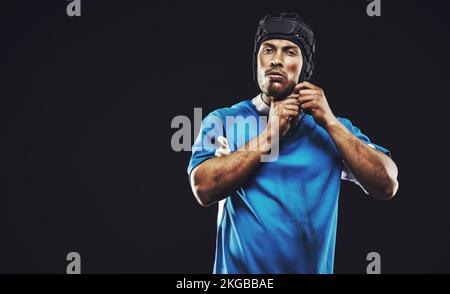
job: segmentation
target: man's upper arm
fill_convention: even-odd
[[[192,153],[187,170],[190,180],[193,170],[206,160],[214,157],[217,151],[220,147],[220,137],[223,137],[224,128],[223,127],[222,119],[217,115],[213,112],[204,118],[202,122],[200,131],[192,147]]]
[[[387,149],[371,141],[368,136],[362,133],[360,129],[352,124],[351,121],[345,118],[338,118],[345,127],[354,135],[369,146],[391,158],[391,152]],[[367,194],[369,194],[360,183],[353,174],[343,159],[342,166],[341,179],[353,182],[360,187]]]

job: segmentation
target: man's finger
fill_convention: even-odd
[[[287,109],[297,111],[299,111],[300,107],[299,109],[299,105],[295,104],[288,104],[290,105],[285,105],[284,108]]]
[[[283,116],[291,116],[295,117],[295,116],[299,115],[299,111],[290,110],[288,109],[284,109],[282,113]]]
[[[307,81],[305,81],[300,83],[297,85],[301,85],[300,88],[304,87],[307,88],[312,89],[316,89],[320,90],[321,88]]]
[[[316,89],[302,89],[299,91],[299,95],[301,96],[306,95],[320,95],[321,93],[321,91]]]
[[[319,90],[320,88],[309,82],[305,81],[298,84],[294,87],[294,91],[293,92],[297,93],[303,88],[310,89],[314,89]]]
[[[307,95],[303,96],[300,96],[298,100],[299,104],[302,105],[307,102],[315,100],[319,98],[319,96],[317,95]]]
[[[291,98],[287,98],[281,101],[280,100],[280,104],[286,105],[291,104],[297,104],[297,100],[299,97],[298,93],[296,96],[292,96]]]
[[[311,101],[307,102],[301,105],[301,108],[306,111],[309,110],[313,109],[318,105],[314,102],[316,101]]]

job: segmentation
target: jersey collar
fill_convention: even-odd
[[[268,115],[269,114],[270,106],[265,103],[262,98],[262,94],[258,94],[257,96],[252,99],[252,104],[254,105],[258,112],[264,115]]]
[[[264,115],[268,115],[270,110],[270,106],[265,103],[262,98],[262,94],[261,93],[252,99],[252,103],[260,114]],[[300,118],[304,118],[302,117],[306,114],[302,111],[301,110],[300,117]]]

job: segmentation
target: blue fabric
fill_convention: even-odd
[[[326,131],[316,123],[311,115],[303,114],[299,124],[291,129],[280,141],[279,157],[276,161],[263,163],[252,178],[247,183],[224,200],[222,212],[218,218],[214,273],[333,273],[334,256],[338,209],[338,202],[342,167],[342,159],[334,143]],[[231,152],[235,151],[243,144],[260,133],[264,128],[249,128],[236,132],[232,139],[228,134],[232,133],[231,126],[227,125],[226,116],[258,117],[260,115],[250,100],[246,100],[228,108],[218,109],[204,118],[200,132],[193,146],[193,152],[188,168],[188,174],[203,161],[215,156],[218,135],[228,139]],[[389,150],[375,144],[347,119],[338,118],[353,134],[366,143],[371,143],[379,150],[390,156]]]

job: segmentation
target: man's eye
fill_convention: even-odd
[[[295,51],[291,50],[290,51],[289,49],[288,54],[292,56],[296,56],[297,54]]]
[[[272,52],[271,48],[264,48],[263,51],[263,53],[267,54]]]

